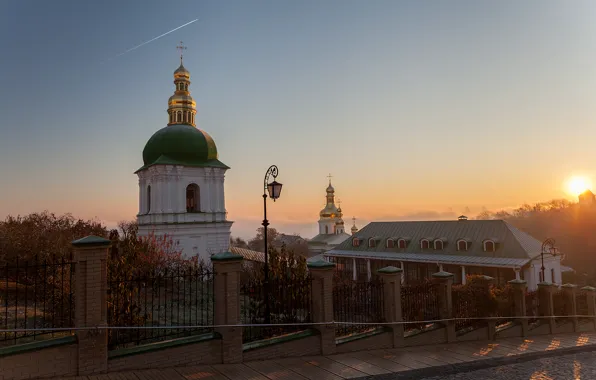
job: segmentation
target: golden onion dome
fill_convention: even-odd
[[[338,212],[337,208],[333,204],[329,204],[325,206],[325,208],[320,211],[320,216],[323,217],[333,218]]]
[[[194,99],[188,94],[173,94],[168,100],[168,105],[171,106],[185,106],[189,107],[196,108],[196,103]]]
[[[182,63],[181,63],[179,67],[175,70],[174,75],[175,78],[183,78],[190,79],[190,72],[184,67]]]

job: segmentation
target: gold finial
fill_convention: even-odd
[[[184,42],[180,41],[180,45],[176,46],[176,47],[180,52],[180,58],[181,64],[182,66],[183,56],[183,51],[187,49],[187,47],[183,45],[183,43]]]
[[[355,225],[356,218],[354,217],[352,219],[353,221],[354,227]]]
[[[331,180],[332,176],[329,172],[329,175],[327,177],[329,180],[329,184],[331,184]]]
[[[342,203],[340,198],[338,196],[338,203],[340,210],[341,208],[341,203]]]

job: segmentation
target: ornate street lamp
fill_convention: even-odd
[[[272,164],[267,171],[264,180],[264,191],[263,195],[264,205],[264,219],[262,223],[264,230],[264,248],[265,258],[264,281],[265,290],[264,288],[265,304],[266,309],[265,312],[265,324],[269,324],[270,322],[269,288],[269,279],[268,256],[268,228],[269,222],[267,219],[267,192],[270,198],[274,201],[280,197],[282,186],[283,185],[275,180],[278,174],[278,167]],[[268,183],[270,177],[273,177],[273,182]]]
[[[542,278],[542,282],[546,282],[545,276],[544,255],[545,253],[549,253],[553,256],[556,256],[557,247],[556,249],[555,245],[555,240],[551,238],[547,238],[542,244],[541,251],[541,256],[542,264],[541,268]],[[544,250],[548,248],[548,252]]]

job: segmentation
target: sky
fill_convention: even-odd
[[[596,2],[589,0],[564,1],[544,0],[465,1],[327,0],[279,1],[275,0],[90,1],[1,0],[0,11],[0,217],[46,210],[100,220],[112,227],[117,221],[133,219],[138,211],[138,182],[134,171],[142,165],[142,149],[152,134],[167,124],[167,99],[174,91],[172,74],[180,61],[175,47],[181,39],[188,48],[183,62],[191,74],[191,92],[198,104],[197,125],[215,138],[220,160],[232,168],[226,174],[226,205],[234,236],[251,237],[262,221],[262,181],[268,166],[279,166],[278,181],[284,184],[281,198],[267,209],[272,227],[311,238],[317,231],[318,212],[324,205],[327,176],[330,172],[349,227],[354,215],[360,227],[372,220],[452,219],[463,213],[473,216],[485,209],[496,210],[557,198],[573,199],[563,185],[571,176],[580,175],[595,183],[596,142]],[[198,18],[196,22],[130,52],[124,51]]]

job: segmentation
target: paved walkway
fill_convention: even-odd
[[[76,380],[189,380],[193,379],[226,380],[337,380],[378,375],[382,378],[406,378],[415,373],[420,374],[437,367],[454,370],[479,363],[483,360],[490,359],[503,360],[511,356],[533,358],[554,350],[570,351],[571,347],[582,347],[588,350],[591,345],[596,351],[596,333],[574,333],[570,334],[542,336],[527,338],[510,338],[489,342],[464,342],[431,346],[366,351],[326,356],[306,357],[249,362],[241,364],[224,364],[162,369],[142,370],[101,375],[77,377]]]

